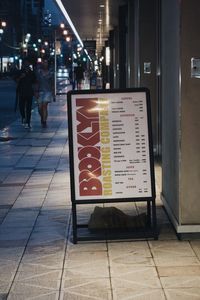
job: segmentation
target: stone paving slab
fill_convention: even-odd
[[[66,97],[57,97],[57,101],[49,105],[49,114],[48,125],[46,129],[41,128],[37,108],[32,113],[32,128],[28,130],[22,127],[19,120],[12,123],[2,134],[15,137],[0,144],[0,300],[24,300],[33,299],[56,300],[125,300],[130,299],[153,300],[187,300],[200,299],[200,240],[191,240],[180,242],[177,238],[160,201],[161,179],[161,168],[156,164],[157,213],[160,232],[159,241],[145,240],[81,242],[75,245],[72,242],[69,159]],[[136,214],[145,210],[145,205],[141,203],[118,203],[117,207],[127,213]],[[96,205],[83,205],[78,208],[78,221],[87,223],[91,213]]]

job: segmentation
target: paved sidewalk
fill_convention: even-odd
[[[89,300],[94,299],[111,300],[139,299],[144,300],[159,300],[166,299],[175,300],[179,299],[184,300],[200,299],[200,240],[186,241],[178,241],[159,200],[160,182],[160,168],[156,165],[157,212],[160,231],[159,240],[108,242],[110,241],[80,243],[73,245],[71,241],[71,212],[69,174],[68,142],[67,135],[66,97],[58,97],[56,102],[50,104],[49,109],[48,127],[44,129],[41,128],[37,109],[32,113],[32,130],[24,129],[18,120],[10,125],[5,131],[1,133],[1,137],[11,137],[6,141],[0,141],[0,299],[19,300],[35,299],[56,300]],[[80,218],[87,219],[90,213],[91,207],[87,206],[79,210]],[[119,204],[120,208],[127,212],[133,209],[130,205],[126,204]],[[143,207],[138,206],[133,208],[141,211]]]

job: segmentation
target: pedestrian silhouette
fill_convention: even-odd
[[[19,71],[15,77],[17,84],[16,92],[18,105],[19,105],[19,109],[20,111],[22,124],[27,128],[31,128],[31,124],[30,123],[31,119],[32,101],[34,93],[34,85],[36,82],[36,78],[35,74],[31,68],[31,66],[30,61],[26,57],[23,62],[22,67]]]
[[[75,73],[75,78],[77,85],[77,89],[80,90],[82,86],[82,82],[84,78],[84,70],[83,66],[79,63],[77,67],[76,66],[74,71]]]
[[[48,114],[48,103],[52,102],[53,101],[54,87],[54,78],[53,73],[49,68],[48,60],[44,59],[37,73],[37,89],[36,96],[38,104],[38,111],[40,115],[41,119],[41,124],[43,128],[45,128],[47,124],[46,125]]]

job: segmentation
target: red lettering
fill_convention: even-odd
[[[94,157],[98,159],[100,158],[101,154],[99,150],[99,147],[85,146],[87,147],[79,148],[79,151],[78,156],[80,160],[86,157]]]
[[[95,178],[92,178],[92,179],[88,181],[84,181],[80,183],[80,196],[89,196],[102,195],[102,185],[99,179]]]
[[[101,168],[99,168],[97,169],[92,172],[88,170],[84,170],[80,172],[79,178],[79,182],[84,181],[84,180],[87,181],[92,178],[93,178],[101,176]]]
[[[77,139],[79,144],[83,146],[93,146],[97,144],[100,140],[100,133],[98,130],[98,132],[90,134],[85,133],[85,134],[82,133],[77,135]]]
[[[102,184],[98,177],[101,176],[101,164],[100,159],[101,155],[99,147],[92,147],[98,144],[100,140],[100,136],[98,104],[98,99],[95,98],[91,99],[87,99],[76,99],[76,106],[80,107],[77,111],[77,120],[79,123],[77,126],[77,138],[78,144],[84,146],[78,149],[79,167],[80,172],[79,177],[79,188],[80,196],[89,196],[102,195]]]
[[[82,170],[88,170],[92,172],[96,169],[100,167],[101,166],[100,161],[94,158],[85,158],[81,160],[79,164],[79,168],[80,172]]]
[[[99,123],[99,114],[97,109],[95,109],[97,106],[97,100],[99,100],[95,98],[93,99],[76,99],[76,107],[80,106],[82,107],[77,110],[77,120],[80,122],[77,127],[77,132],[81,132],[85,129],[92,126],[91,124],[95,122]]]

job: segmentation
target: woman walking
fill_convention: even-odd
[[[48,60],[44,59],[42,63],[41,68],[38,70],[37,75],[37,83],[38,88],[37,91],[36,96],[38,103],[38,109],[41,119],[41,124],[44,129],[47,125],[48,109],[48,103],[52,102],[53,98],[54,88],[54,78],[53,74],[49,69],[49,67]]]

